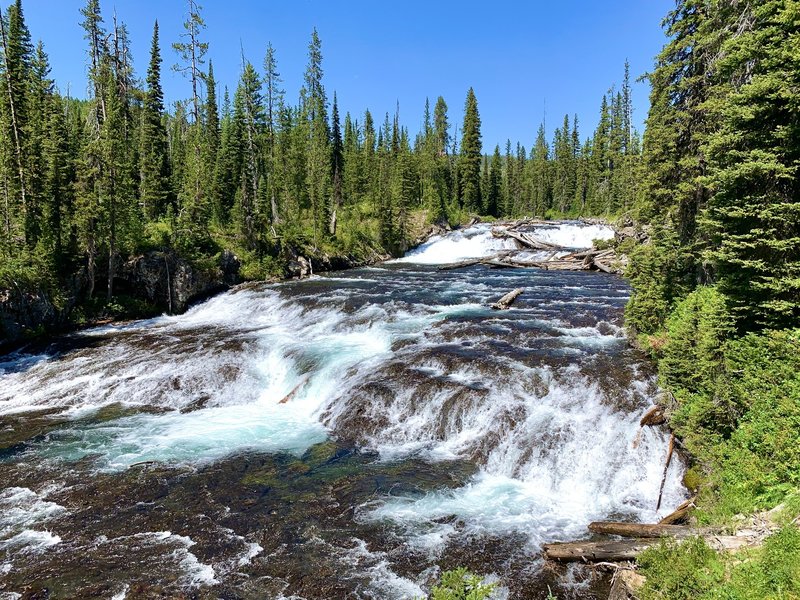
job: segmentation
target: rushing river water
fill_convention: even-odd
[[[657,392],[648,364],[626,341],[620,323],[629,288],[621,278],[598,273],[484,268],[439,271],[436,264],[491,254],[511,243],[493,239],[485,225],[435,238],[400,261],[293,282],[243,286],[192,308],[185,314],[84,331],[0,359],[0,599],[25,598],[421,598],[442,569],[464,565],[499,582],[499,598],[544,598],[548,584],[559,597],[600,598],[607,583],[581,567],[547,567],[540,557],[543,542],[588,538],[587,523],[598,519],[653,520],[667,445],[665,432],[637,425]],[[566,224],[538,229],[536,234],[567,247],[583,247],[611,232],[602,228]],[[680,461],[673,461],[666,483],[662,514],[683,500]],[[492,311],[486,306],[517,286],[525,289],[510,311]]]

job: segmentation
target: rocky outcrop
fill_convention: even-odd
[[[184,312],[192,301],[203,298],[241,282],[240,263],[237,257],[229,251],[223,251],[216,265],[204,268],[193,265],[173,252],[151,251],[128,260],[122,267],[115,283],[117,290],[147,301],[170,313]]]
[[[44,291],[29,292],[17,289],[0,290],[0,346],[22,339],[26,335],[57,326],[61,320],[61,315]]]

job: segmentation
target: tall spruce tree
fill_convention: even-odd
[[[465,210],[476,212],[481,211],[481,189],[480,182],[482,145],[481,144],[481,124],[476,97],[473,88],[469,88],[465,102],[464,119],[459,166],[461,202]]]
[[[301,106],[307,143],[306,148],[306,181],[308,197],[311,205],[314,242],[315,246],[328,235],[331,211],[328,190],[330,186],[330,135],[327,117],[327,101],[322,80],[323,79],[321,41],[315,28],[308,47],[308,62],[304,79],[304,86],[301,92]]]
[[[164,105],[160,71],[162,60],[160,54],[158,21],[154,25],[151,45],[150,60],[146,77],[147,89],[145,93],[142,112],[140,164],[140,179],[139,196],[144,215],[149,219],[156,219],[166,210],[169,194],[169,166],[167,154],[167,134],[164,122]]]

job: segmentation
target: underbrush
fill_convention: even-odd
[[[800,529],[790,524],[766,539],[761,547],[744,550],[731,554],[721,554],[712,549],[700,538],[692,538],[681,543],[666,541],[644,552],[637,561],[641,572],[646,578],[646,583],[638,593],[640,600],[718,600],[788,600],[800,597]]]
[[[643,554],[638,563],[649,580],[642,598],[728,598],[733,599],[800,598],[800,532],[792,523],[800,512],[800,330],[765,331],[737,336],[723,295],[713,287],[700,287],[678,302],[662,330],[644,340],[658,363],[660,385],[671,392],[675,402],[669,407],[671,427],[684,445],[692,462],[686,478],[687,486],[699,490],[696,515],[698,523],[732,528],[746,515],[780,506],[784,527],[766,541],[763,547],[727,555],[719,555],[698,539],[679,545],[666,543]]]

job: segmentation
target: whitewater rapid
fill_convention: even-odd
[[[474,472],[464,483],[365,496],[352,505],[354,523],[368,530],[391,530],[409,550],[435,563],[453,549],[483,538],[515,539],[526,554],[535,556],[543,543],[585,537],[588,522],[610,517],[649,521],[659,517],[655,509],[667,445],[664,431],[639,427],[639,416],[652,404],[658,391],[644,361],[627,346],[620,314],[628,293],[622,280],[602,274],[472,268],[444,274],[432,266],[491,254],[511,246],[493,237],[487,225],[434,238],[397,263],[281,284],[244,286],[193,307],[187,313],[77,333],[39,353],[18,353],[0,359],[0,417],[10,419],[40,414],[60,425],[8,457],[58,471],[66,465],[84,465],[99,477],[116,477],[145,462],[199,470],[244,453],[287,453],[298,457],[330,438],[375,455],[376,468],[388,471],[409,459],[436,466],[458,461],[474,465]],[[13,522],[0,520],[0,550],[7,553],[3,565],[15,565],[25,548],[55,551],[64,545],[56,524],[66,508],[25,487],[0,489],[0,502],[14,505]],[[410,598],[421,593],[420,582],[395,574],[390,555],[361,541],[337,551],[372,574],[363,597]],[[233,566],[211,566],[193,555],[193,540],[167,530],[148,533],[158,544],[171,544],[185,568],[184,586],[216,585]],[[570,224],[538,227],[536,235],[574,250],[614,234],[607,227]],[[661,515],[684,500],[681,460],[674,461],[668,472]],[[486,307],[503,293],[518,286],[526,290],[511,311],[497,312]],[[257,542],[250,539],[240,552],[258,562]],[[42,534],[26,547],[19,536],[27,531]]]
[[[492,235],[493,224],[484,223],[444,234],[433,236],[423,244],[407,253],[403,258],[397,259],[392,262],[403,263],[437,265],[452,263],[470,259],[485,258],[506,250],[518,249],[517,243],[513,239],[497,238]],[[614,238],[614,230],[610,226],[576,222],[531,225],[527,228],[536,238],[562,248],[564,253],[574,250],[591,248],[595,240],[609,240]],[[519,257],[526,261],[548,256],[550,252],[543,252]]]

